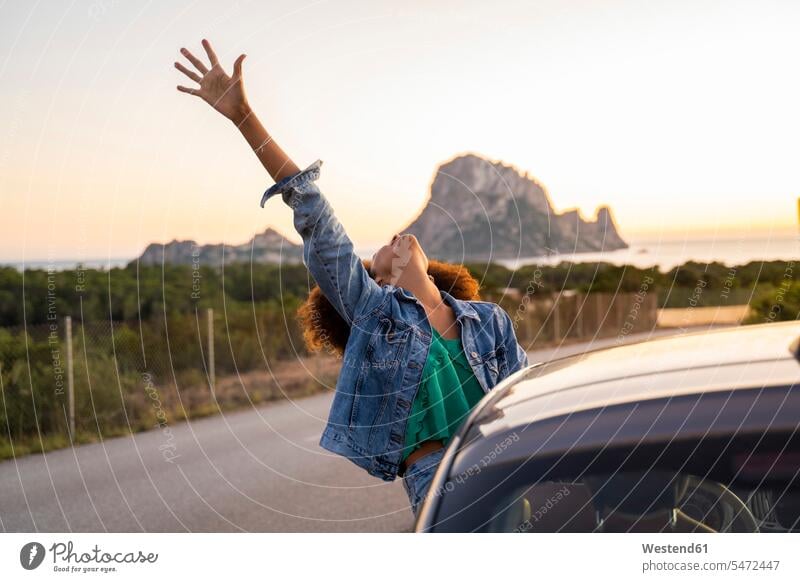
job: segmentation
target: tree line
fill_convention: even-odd
[[[287,309],[305,298],[314,282],[303,265],[265,265],[231,264],[223,269],[174,265],[140,267],[133,264],[124,268],[67,270],[55,272],[39,269],[20,271],[10,267],[0,267],[0,327],[46,324],[55,313],[58,318],[68,315],[79,321],[154,321],[211,307],[222,313],[251,312],[254,308],[266,311],[276,310],[291,316]],[[793,261],[767,261],[729,267],[721,263],[688,263],[665,271],[604,263],[563,263],[552,266],[527,265],[513,270],[497,264],[474,263],[466,265],[481,284],[482,294],[493,295],[506,288],[526,289],[535,284],[538,293],[558,293],[567,289],[581,292],[626,293],[638,291],[644,280],[653,280],[652,287],[658,290],[660,307],[712,306],[767,302],[780,291],[789,304],[797,281]],[[794,319],[797,313],[789,305],[782,317]],[[703,291],[699,296],[693,292],[699,285]]]

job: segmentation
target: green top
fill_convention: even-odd
[[[433,334],[429,353],[425,365],[417,394],[413,402],[407,426],[403,460],[425,440],[443,440],[447,442],[466,418],[472,409],[485,394],[478,381],[463,351],[460,338],[449,339],[442,336],[431,326]]]

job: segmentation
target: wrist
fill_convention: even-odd
[[[254,116],[253,112],[249,104],[246,102],[236,108],[233,113],[229,118],[237,127],[239,127]]]

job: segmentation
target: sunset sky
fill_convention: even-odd
[[[588,218],[601,203],[610,205],[624,237],[679,237],[792,234],[797,228],[797,198],[800,193],[800,2],[612,1],[445,2],[167,1],[86,0],[73,2],[10,0],[0,10],[0,261],[134,257],[150,242],[180,239],[239,244],[270,225],[296,240],[288,209],[277,199],[259,208],[261,193],[272,183],[233,126],[200,100],[174,90],[183,80],[173,66],[182,45],[201,54],[200,38],[211,38],[225,67],[245,51],[245,81],[251,102],[269,130],[301,167],[322,158],[321,186],[358,246],[375,245],[406,225],[424,205],[436,165],[462,152],[473,152],[509,163],[537,178],[547,189],[558,211],[576,207]]]

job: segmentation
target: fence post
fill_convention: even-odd
[[[213,392],[215,386],[215,364],[214,341],[214,317],[213,308],[207,308],[207,322],[208,344],[207,350],[208,352],[208,370],[210,387]]]
[[[623,297],[619,294],[615,294],[613,300],[614,312],[616,316],[616,326],[615,335],[619,335],[622,330],[626,316],[626,309],[628,301],[628,294]]]
[[[647,327],[645,331],[655,329],[657,325],[658,321],[658,310],[657,297],[653,292],[647,297],[649,305],[648,314],[649,317]]]
[[[532,349],[533,344],[537,337],[534,328],[535,328],[534,321],[534,312],[536,311],[534,299],[531,297],[524,313],[524,319],[526,338],[525,340],[529,349]]]
[[[595,333],[595,337],[604,337],[602,334],[602,329],[604,324],[603,307],[603,300],[602,293],[598,292],[599,293],[595,293],[595,318],[596,324]]]
[[[560,325],[560,313],[561,303],[560,299],[561,295],[560,293],[555,296],[553,307],[552,309],[553,321],[553,341],[557,342],[560,341],[561,326]]]
[[[75,430],[75,413],[74,390],[74,376],[73,357],[72,334],[72,320],[71,316],[65,316],[66,347],[68,395],[68,405],[69,433],[70,441],[74,440]]]

